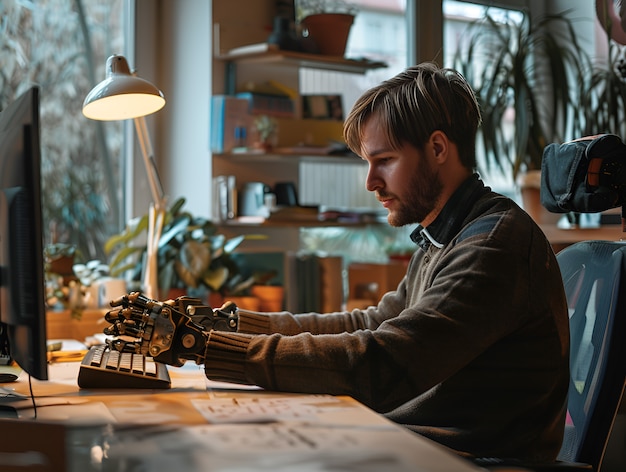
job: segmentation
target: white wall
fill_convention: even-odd
[[[144,37],[140,35],[137,40],[138,60],[141,54],[154,55],[158,68],[156,82],[164,93],[167,105],[154,118],[154,123],[150,130],[155,150],[155,156],[165,191],[171,201],[185,196],[187,202],[184,208],[196,215],[210,217],[211,181],[211,156],[209,150],[209,107],[211,91],[211,0],[138,0],[137,23],[152,18],[154,32],[147,37],[156,38],[156,42],[147,45]],[[144,213],[147,206],[146,202],[140,208],[140,213]]]

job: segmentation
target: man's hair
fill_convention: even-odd
[[[417,149],[421,150],[433,132],[438,130],[444,132],[450,140],[456,144],[462,164],[469,169],[474,169],[476,165],[475,143],[477,130],[481,122],[480,109],[474,92],[462,75],[453,69],[441,68],[432,63],[424,63],[411,67],[367,91],[358,99],[344,123],[344,138],[350,149],[359,155],[366,121],[374,114],[393,149],[398,149],[405,144],[413,145]]]

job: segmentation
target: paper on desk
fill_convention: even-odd
[[[235,397],[214,397],[206,399],[193,399],[192,403],[209,423],[260,423],[283,422],[313,422],[317,424],[334,425],[342,425],[349,424],[353,426],[365,425],[376,428],[390,428],[389,422],[382,418],[361,407],[358,403],[327,395],[289,395],[269,393],[265,395],[256,395],[247,397],[239,394]]]
[[[70,339],[51,339],[47,341],[47,345],[49,346],[57,344],[60,344],[60,348],[59,351],[79,351],[87,349],[86,345],[82,342],[76,340]]]
[[[213,380],[205,378],[205,384],[207,391],[216,392],[223,390],[228,391],[236,390],[237,391],[257,391],[262,389],[256,385],[237,384],[228,382],[218,381]]]
[[[116,431],[112,441],[108,441],[107,464],[112,471],[118,465],[132,463],[143,470],[154,472],[177,470],[195,471],[280,472],[322,472],[332,470],[370,472],[389,470],[396,472],[420,471],[425,472],[474,472],[478,469],[446,451],[435,447],[398,427],[382,430],[375,430],[329,427],[314,425],[295,426],[287,424],[274,423],[252,425],[226,424],[190,426],[183,428],[173,428]]]
[[[24,395],[15,391],[15,390],[9,387],[0,387],[0,403],[7,402],[17,401],[26,399],[27,397]]]

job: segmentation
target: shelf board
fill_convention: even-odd
[[[280,227],[287,226],[307,227],[348,226],[348,227],[387,224],[387,217],[385,213],[380,211],[376,212],[372,210],[362,211],[358,211],[323,209],[320,214],[320,206],[305,206],[301,207],[285,207],[280,209],[269,218],[257,217],[242,217],[236,218],[220,223],[225,226],[252,227],[269,227],[276,226]]]
[[[271,151],[267,153],[237,153],[213,154],[213,157],[222,160],[226,160],[234,162],[251,163],[263,163],[265,164],[275,162],[283,164],[293,163],[295,165],[301,162],[329,162],[346,164],[366,165],[366,162],[352,155],[337,155],[305,153],[284,153]]]
[[[350,59],[342,57],[280,50],[267,44],[263,43],[262,44],[252,45],[234,49],[227,53],[217,57],[218,59],[226,61],[232,61],[240,63],[259,64],[286,65],[296,67],[301,67],[350,73],[363,74],[370,70],[380,68],[387,67],[387,63],[365,59]]]
[[[219,223],[220,226],[234,228],[256,228],[279,227],[305,228],[330,227],[364,227],[372,225],[382,225],[387,224],[386,220],[356,221],[324,220],[305,220],[299,219],[289,220],[285,219],[277,220],[268,219],[262,222],[255,223],[247,222],[240,222],[235,219]]]

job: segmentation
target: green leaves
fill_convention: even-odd
[[[571,20],[563,13],[532,20],[525,14],[520,24],[509,17],[497,21],[490,16],[472,23],[466,32],[467,38],[459,42],[460,47],[455,56],[454,65],[465,77],[476,92],[483,117],[481,132],[487,170],[495,169],[506,175],[508,171],[515,177],[522,171],[540,169],[544,147],[551,142],[559,142],[579,136],[583,128],[580,94],[589,72],[590,58],[580,46]]]
[[[202,280],[205,273],[208,269],[211,262],[211,249],[208,243],[195,240],[188,240],[183,243],[175,263],[176,272],[183,282],[188,286],[193,288],[197,288]]]
[[[196,217],[182,210],[186,199],[180,198],[166,211],[164,227],[158,245],[158,277],[160,290],[165,294],[172,288],[177,287],[197,288],[203,286],[212,291],[226,290],[226,286],[231,286],[230,282],[238,283],[240,270],[231,255],[248,236],[241,235],[228,239],[222,234],[218,233],[218,227],[211,221],[201,217]],[[146,250],[145,238],[148,228],[148,215],[130,221],[125,229],[120,234],[112,236],[105,244],[105,250],[110,259],[111,274],[117,277],[130,270],[133,280],[139,280],[143,271],[143,261]]]

